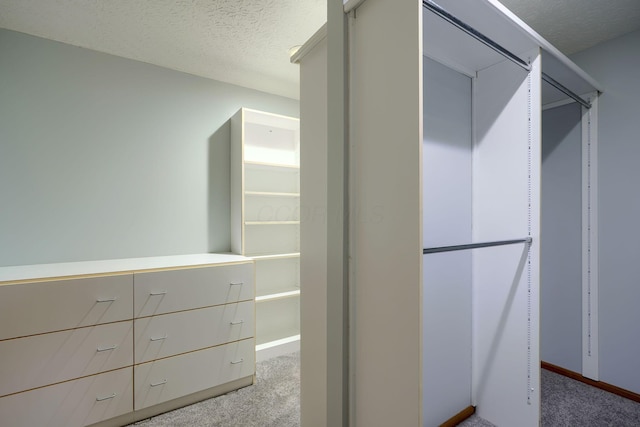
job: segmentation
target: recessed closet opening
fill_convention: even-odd
[[[423,151],[423,240],[425,247],[436,247],[470,242],[472,237],[472,138],[471,102],[472,84],[470,78],[451,69],[425,56],[423,65],[424,73],[424,100],[434,99],[439,102],[425,102],[423,113],[424,134]],[[472,327],[472,274],[471,251],[453,251],[423,255],[424,282],[423,297],[423,330],[425,346],[423,360],[423,380],[426,385],[423,394],[425,425],[438,425],[471,403]]]
[[[539,100],[531,91],[539,81],[530,74],[539,71],[536,52],[531,52],[533,71],[527,72],[477,41],[469,38],[460,39],[460,31],[425,14],[425,39],[457,40],[450,49],[433,49],[425,40],[423,124],[424,128],[423,155],[423,402],[424,426],[437,426],[452,418],[464,408],[477,407],[482,417],[500,425],[514,425],[527,417],[537,423],[539,403],[539,372],[537,340],[537,260],[530,256],[530,247],[537,244],[539,188],[535,166],[540,160],[535,125],[539,120]]]
[[[542,255],[551,260],[544,271],[548,277],[559,271],[553,280],[567,282],[559,291],[561,299],[571,299],[571,313],[555,313],[543,324],[550,329],[566,315],[578,317],[544,337],[549,353],[564,352],[563,346],[572,347],[566,355],[580,361],[583,279],[581,268],[584,205],[582,191],[584,180],[582,158],[586,110],[570,98],[589,106],[591,101],[577,96],[592,86],[579,77],[570,89],[556,79],[571,83],[575,71],[531,41],[511,22],[506,22],[490,9],[473,11],[483,16],[473,18],[465,8],[452,1],[446,9],[425,0],[423,12],[423,161],[422,165],[423,225],[423,426],[437,426],[474,406],[479,416],[497,425],[540,425],[540,250],[546,235],[551,246],[557,238],[563,242]],[[541,198],[545,197],[551,207],[554,196],[563,200],[545,213],[551,230],[540,235]],[[554,151],[553,145],[577,137],[579,145]],[[542,197],[541,179],[548,185],[555,180],[563,183]],[[557,167],[577,150],[576,163],[566,170]],[[551,344],[564,334],[578,332],[572,339],[555,347]],[[466,16],[482,26],[482,33],[456,17]],[[542,167],[542,140],[549,140],[545,152],[548,164]],[[547,110],[543,135],[542,106],[557,107]],[[565,248],[572,254],[566,265],[561,262]],[[557,311],[557,298],[543,309]],[[546,297],[554,300],[556,292],[549,292]],[[574,221],[562,231],[564,221]]]
[[[582,96],[589,103],[586,107],[577,103],[558,102],[546,104],[543,108],[542,123],[542,192],[541,215],[542,230],[541,243],[541,357],[542,361],[596,380],[598,379],[598,336],[597,225],[597,95],[593,93]]]
[[[581,106],[573,103],[543,111],[542,184],[541,222],[543,235],[541,239],[541,360],[578,372],[582,371],[582,248],[581,244],[582,230],[581,219],[582,215]]]

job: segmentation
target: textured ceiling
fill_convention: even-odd
[[[303,44],[326,20],[326,0],[0,0],[0,27],[59,41],[247,87],[294,98],[299,94],[298,67],[289,63],[288,48]],[[640,0],[501,0],[506,6],[564,53],[570,54],[640,28]]]
[[[288,51],[292,46],[303,44],[326,20],[326,0],[0,0],[0,27],[153,64],[247,87],[294,98],[298,97],[298,67],[290,63]]]

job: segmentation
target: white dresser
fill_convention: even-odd
[[[124,425],[156,414],[252,384],[255,376],[255,349],[254,264],[252,260],[238,255],[200,254],[191,255],[25,266],[0,268],[0,427],[22,427],[43,426],[70,427],[91,425],[112,426]]]

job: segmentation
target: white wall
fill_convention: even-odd
[[[578,372],[582,372],[582,228],[581,220],[582,202],[582,175],[581,106],[575,103],[543,111],[542,142],[541,265],[541,360]]]
[[[425,57],[424,61],[423,160],[423,241],[425,248],[468,243],[472,242],[471,193],[472,150],[471,123],[471,79]],[[471,250],[423,255],[424,286],[423,293],[423,425],[428,427],[440,425],[471,404],[471,345],[472,341],[471,294]]]
[[[640,86],[637,78],[640,67],[640,30],[573,55],[572,59],[603,85],[605,91],[599,101],[599,262],[600,272],[599,281],[600,350],[599,359],[601,380],[640,394],[640,371],[637,366],[640,343],[638,337],[640,289],[637,267],[640,256],[640,229],[637,222],[640,217],[640,199],[638,191],[640,180]]]
[[[241,106],[294,116],[299,115],[297,101],[35,37],[0,29],[0,224],[0,266],[229,250],[229,127],[226,121]]]

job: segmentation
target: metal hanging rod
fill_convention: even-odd
[[[527,238],[511,240],[497,241],[488,242],[457,245],[439,247],[427,248],[423,249],[423,254],[428,254],[446,252],[481,248],[514,244],[523,243],[532,244],[532,237],[527,237]]]
[[[510,60],[514,63],[527,71],[531,71],[531,66],[522,59],[475,29],[454,16],[430,0],[423,0],[423,7],[434,13],[463,31],[469,35]]]
[[[545,73],[543,71],[542,76],[542,80],[548,83],[555,88],[571,98],[585,107],[585,108],[590,109],[591,107],[591,103],[585,100],[581,97],[573,92],[557,81]]]

